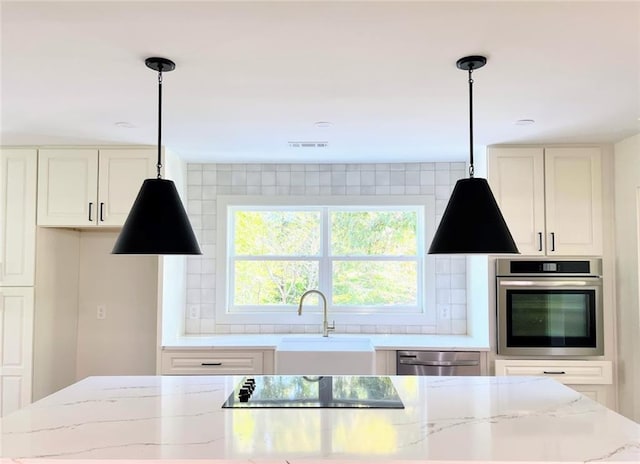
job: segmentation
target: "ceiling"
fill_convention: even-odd
[[[163,143],[188,162],[401,162],[464,160],[468,155],[468,88],[466,72],[456,69],[457,58],[478,53],[488,57],[488,65],[474,73],[474,110],[476,151],[486,145],[504,143],[612,143],[640,132],[640,2],[445,1],[441,2],[322,1],[78,2],[1,2],[1,144],[6,145],[157,144],[157,75],[143,64],[147,56],[164,56],[176,62],[176,70],[163,76]],[[289,148],[291,141],[329,142],[327,148]],[[534,119],[534,125],[515,124],[521,119]],[[316,122],[331,122],[330,127],[316,127]]]

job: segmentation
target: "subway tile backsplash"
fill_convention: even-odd
[[[263,324],[220,324],[215,321],[216,281],[216,200],[219,195],[435,195],[435,220],[439,222],[455,182],[466,175],[464,162],[449,163],[331,164],[188,164],[186,202],[189,216],[203,251],[203,256],[187,257],[187,306],[199,308],[200,319],[192,319],[185,314],[185,331],[188,335],[246,333],[264,334],[273,333],[317,333],[319,328],[315,325]],[[467,330],[466,297],[466,259],[461,256],[435,256],[435,286],[436,316],[434,325],[347,325],[340,327],[343,333],[405,334],[465,334]]]

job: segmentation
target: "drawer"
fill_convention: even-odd
[[[258,375],[264,373],[264,351],[225,351],[209,350],[187,351],[182,350],[178,351],[162,351],[162,375],[244,375],[253,374]]]
[[[579,392],[585,396],[606,406],[608,405],[607,400],[607,387],[594,385],[585,386],[581,385],[570,385],[573,389]]]
[[[587,384],[591,385],[604,384],[612,384],[612,365],[610,361],[564,361],[542,360],[495,360],[495,376],[544,376],[553,378],[564,384]]]

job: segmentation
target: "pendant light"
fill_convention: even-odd
[[[148,179],[144,181],[112,251],[113,254],[179,255],[198,255],[202,254],[185,210],[173,181],[162,179],[161,174],[162,163],[161,155],[162,91],[162,73],[171,71],[175,69],[175,63],[169,59],[157,57],[150,57],[145,60],[146,67],[158,72],[159,95],[158,112],[158,133],[157,178]]]
[[[486,179],[474,178],[473,151],[473,85],[472,72],[486,65],[486,58],[482,56],[467,56],[458,60],[456,64],[459,69],[468,71],[469,95],[470,158],[469,179],[459,179],[456,184],[428,252],[430,254],[488,254],[519,253]]]

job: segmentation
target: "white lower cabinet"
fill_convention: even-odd
[[[570,385],[570,387],[593,400],[598,402],[606,406],[608,406],[607,388],[603,386],[599,385]]]
[[[396,375],[397,371],[396,362],[396,350],[376,350],[375,354],[376,358],[376,375]]]
[[[594,400],[610,408],[615,408],[614,399],[607,394],[613,383],[612,366],[610,361],[553,360],[552,360],[495,360],[495,376],[541,376],[553,378],[558,381]]]
[[[161,375],[266,375],[274,373],[274,350],[208,349],[164,349],[162,352]]]
[[[4,416],[31,403],[32,379],[32,358],[34,303],[34,294],[33,287],[0,287],[0,416]]]

